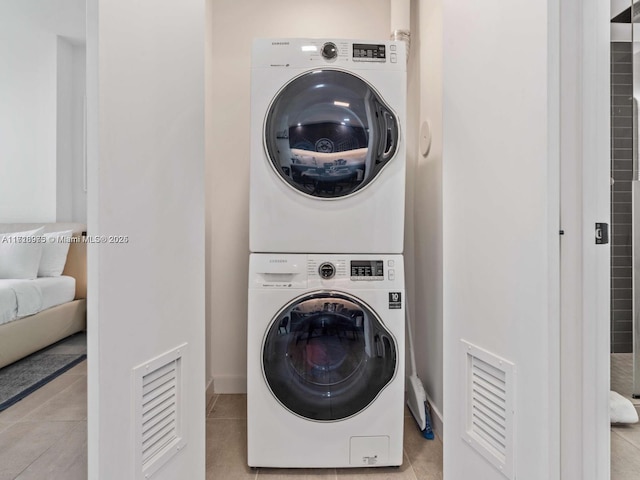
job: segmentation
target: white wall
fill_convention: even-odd
[[[558,315],[550,307],[550,281],[557,272],[558,224],[550,221],[560,208],[550,187],[558,180],[557,158],[549,154],[557,145],[549,134],[557,126],[552,118],[557,112],[557,86],[550,82],[550,64],[557,51],[550,47],[550,28],[557,24],[557,12],[551,8],[552,3],[517,0],[509,4],[509,12],[527,11],[526,22],[514,21],[513,15],[505,15],[505,3],[498,0],[447,2],[443,3],[443,198],[444,392],[443,403],[445,419],[444,477],[448,479],[481,478],[503,478],[499,472],[463,441],[465,401],[463,375],[465,356],[459,340],[464,339],[515,363],[516,478],[523,480],[554,478],[549,445],[556,427],[549,420],[553,411],[549,381],[556,365],[551,365],[550,332],[558,323]]]
[[[56,100],[56,219],[60,221],[72,221],[71,214],[73,207],[72,187],[73,149],[73,64],[73,45],[62,37],[57,37]]]
[[[89,372],[89,478],[103,480],[142,478],[133,471],[135,450],[133,407],[138,400],[133,393],[132,368],[186,342],[187,352],[183,359],[184,389],[182,401],[186,444],[153,478],[158,480],[197,479],[205,478],[204,201],[204,1],[182,0],[178,6],[174,0],[111,1],[89,0],[88,5],[88,45],[89,235],[127,235],[127,244],[89,244],[88,308]]]
[[[86,47],[73,45],[73,67],[72,77],[74,94],[72,100],[72,130],[73,134],[72,143],[72,157],[73,161],[71,178],[72,206],[71,218],[73,222],[87,223],[86,163],[86,141],[85,137],[86,127],[85,117],[86,93]]]
[[[406,248],[405,253],[408,264],[413,266],[414,274],[413,281],[409,283],[409,291],[413,300],[413,313],[418,374],[422,381],[432,404],[435,424],[441,429],[443,406],[443,346],[442,319],[443,313],[442,270],[442,226],[443,222],[442,177],[442,1],[438,0],[412,1],[412,55],[409,71],[410,125],[413,135],[408,144],[409,173],[408,178],[408,198],[414,201],[413,212],[406,223],[414,226],[413,240],[414,248]],[[425,157],[420,151],[419,138],[420,127],[425,120],[430,125],[431,143],[428,153]]]
[[[19,1],[0,3],[0,30],[2,37],[0,55],[0,69],[3,73],[0,91],[0,140],[0,220],[4,222],[21,221],[55,221],[56,211],[56,140],[55,135],[56,113],[56,38],[54,34],[35,25],[16,5]]]
[[[57,40],[57,77],[56,168],[56,221],[86,223],[86,198],[84,174],[85,170],[84,157],[84,104],[86,76],[85,67],[85,46],[76,44],[68,39],[59,36]]]
[[[206,57],[211,75],[207,79],[206,145],[207,151],[207,248],[209,252],[207,266],[209,281],[207,293],[207,308],[212,350],[209,368],[216,392],[241,392],[246,390],[246,331],[248,256],[248,205],[249,131],[251,44],[253,37],[320,37],[378,39],[389,39],[390,6],[388,0],[355,0],[348,2],[337,0],[328,0],[320,4],[311,1],[273,0],[258,2],[239,2],[232,0],[208,0],[212,35]]]
[[[9,222],[56,221],[56,158],[57,142],[56,138],[57,102],[57,36],[61,35],[76,42],[82,42],[84,38],[84,0],[3,0],[0,4],[0,88],[0,141],[0,221]]]

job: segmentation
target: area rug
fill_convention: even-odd
[[[0,411],[9,407],[71,368],[86,358],[86,337],[81,333],[67,338],[49,347],[39,351],[12,364],[0,369]]]

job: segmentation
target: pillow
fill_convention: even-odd
[[[37,274],[38,277],[54,277],[61,276],[65,266],[70,243],[70,239],[72,235],[72,230],[47,233],[43,235],[45,241],[43,244],[42,255]]]
[[[610,391],[610,422],[613,424],[630,424],[637,423],[639,419],[637,412],[631,401],[614,391]]]
[[[41,235],[43,227],[28,231],[4,234],[0,234],[0,278],[7,279],[33,279],[37,277],[38,270],[42,253],[43,244]]]

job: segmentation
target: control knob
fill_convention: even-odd
[[[318,271],[322,279],[329,279],[333,278],[336,272],[335,267],[332,263],[328,262],[327,262],[320,264]]]
[[[321,52],[322,56],[327,60],[331,60],[336,58],[338,54],[337,46],[333,43],[332,42],[328,42],[323,45]]]

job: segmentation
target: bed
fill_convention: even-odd
[[[80,241],[70,243],[62,275],[56,278],[38,278],[34,280],[22,280],[4,279],[0,280],[0,286],[4,285],[4,289],[0,288],[0,296],[4,296],[5,301],[0,308],[0,368],[5,366],[73,334],[86,330],[86,244]],[[0,223],[0,234],[28,231],[43,227],[43,234],[54,232],[71,231],[73,237],[79,240],[86,229],[85,224],[73,223]],[[18,313],[17,299],[30,292],[37,289],[43,309],[37,313],[29,314],[31,306],[28,301],[22,302]],[[16,295],[16,312],[12,312],[6,306],[10,300],[7,290],[13,290]]]

